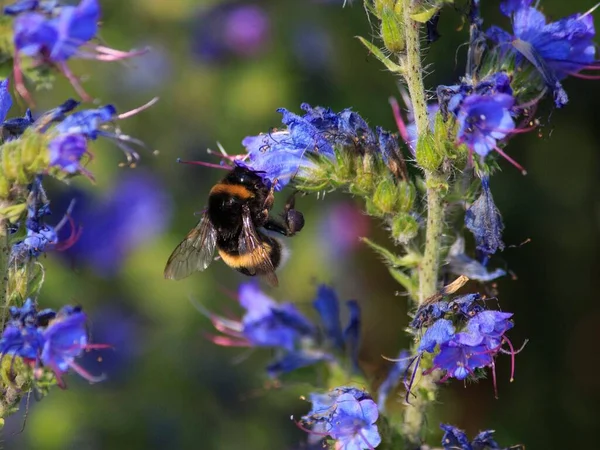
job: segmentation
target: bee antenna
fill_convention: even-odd
[[[215,164],[202,161],[187,161],[180,159],[182,158],[177,158],[177,163],[193,165],[198,165],[207,167],[211,168],[215,168],[225,170],[231,170],[231,167],[219,164]]]

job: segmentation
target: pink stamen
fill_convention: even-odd
[[[20,62],[19,57],[17,52],[14,57],[13,70],[15,82],[15,88],[20,95],[27,103],[31,108],[35,107],[35,103],[32,98],[27,89],[24,82],[23,74],[20,68]]]
[[[494,150],[495,150],[503,157],[508,161],[514,166],[521,171],[522,175],[526,175],[528,173],[527,172],[522,166],[509,156],[502,150],[498,147],[494,145]]]
[[[82,347],[85,351],[89,350],[110,349],[111,349],[115,348],[111,345],[107,344],[88,344]]]
[[[120,120],[128,118],[138,113],[147,109],[157,103],[159,99],[159,97],[154,97],[154,98],[150,100],[150,101],[143,105],[130,111],[117,115],[116,118]]]
[[[224,165],[220,165],[201,161],[185,161],[178,158],[177,161],[178,163],[185,164],[194,165],[198,165],[211,168],[215,168],[225,170],[231,170],[231,167],[228,167]]]
[[[75,90],[84,101],[88,102],[92,102],[93,98],[87,94],[87,93],[83,88],[78,79],[72,72],[64,61],[57,64],[59,69],[65,76],[70,82]]]
[[[100,382],[106,379],[106,377],[104,374],[99,376],[95,376],[91,374],[86,370],[84,368],[73,362],[72,361],[69,365],[70,369],[71,368],[78,374],[89,382],[92,383]]]
[[[495,368],[495,363],[492,359],[491,369],[492,368],[493,385],[494,389],[495,398],[497,399],[499,398],[498,393],[497,384],[497,380]]]
[[[598,80],[600,79],[600,75],[593,75],[583,74],[578,72],[576,73],[571,73],[568,75],[582,79],[589,80]],[[600,68],[596,68],[599,69],[600,69]]]
[[[515,353],[514,348],[510,340],[504,336],[502,336],[503,341],[506,342],[511,350],[511,371],[510,382],[514,381],[515,361]]]
[[[228,347],[252,347],[251,343],[247,341],[238,340],[224,336],[218,336],[207,334],[206,333],[206,337],[212,342],[217,345]]]
[[[394,118],[398,129],[401,136],[405,143],[409,144],[409,138],[407,128],[405,123],[401,115],[399,105],[395,97],[390,97],[389,102],[392,108]]]

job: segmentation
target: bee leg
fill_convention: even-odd
[[[284,207],[284,211],[282,216],[290,234],[288,235],[292,235],[300,231],[304,226],[304,218],[303,214],[299,211],[295,209],[295,198],[296,192],[294,192],[288,199]]]
[[[302,213],[294,208],[295,202],[295,193],[290,196],[290,197],[286,203],[284,210],[281,216],[283,223],[279,220],[269,217],[263,226],[268,230],[274,231],[286,236],[291,236],[300,231],[304,225],[304,218]]]

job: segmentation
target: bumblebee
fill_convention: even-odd
[[[172,253],[166,265],[164,273],[165,278],[178,280],[186,277],[197,271],[204,271],[214,259],[214,250],[218,251],[220,257],[227,265],[248,276],[262,275],[270,285],[277,286],[278,281],[275,271],[282,262],[284,251],[283,244],[267,232],[271,231],[286,236],[291,236],[302,229],[304,222],[302,213],[294,209],[294,195],[289,199],[280,220],[273,218],[269,214],[274,202],[274,184],[268,187],[259,174],[243,166],[235,166],[225,177],[211,189],[208,198],[208,205],[199,222],[188,234]]]

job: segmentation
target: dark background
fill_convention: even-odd
[[[95,159],[88,168],[96,175],[95,185],[82,178],[74,182],[77,192],[57,183],[50,186],[57,210],[73,196],[83,199],[77,206],[84,228],[81,246],[66,254],[48,254],[46,280],[39,301],[45,308],[78,302],[89,313],[94,340],[116,348],[86,358],[85,365],[94,373],[106,372],[109,380],[92,386],[72,374],[66,391],[55,390],[41,402],[30,400],[26,425],[22,434],[23,413],[9,418],[3,436],[5,448],[34,449],[291,449],[306,438],[288,418],[306,412],[309,406],[298,397],[311,391],[310,384],[286,384],[280,389],[265,388],[267,351],[256,351],[238,363],[245,350],[218,348],[205,339],[211,323],[193,307],[190,296],[215,312],[241,312],[224,291],[234,291],[243,277],[217,262],[206,271],[181,282],[165,281],[161,274],[168,255],[197,219],[192,214],[203,209],[209,187],[223,175],[220,171],[176,164],[176,157],[207,160],[206,149],[220,143],[231,153],[241,152],[241,139],[279,124],[278,106],[298,111],[301,101],[340,109],[351,106],[372,124],[395,129],[387,98],[398,93],[396,82],[353,36],[373,36],[360,3],[342,9],[340,1],[280,0],[230,3],[183,0],[105,0],[101,37],[112,47],[122,49],[152,45],[153,52],[125,64],[73,61],[74,72],[90,77],[85,86],[92,95],[125,111],[160,95],[161,101],[152,109],[121,123],[123,130],[161,152],[156,157],[146,151],[137,169],[118,168],[123,156],[108,140],[94,144]],[[472,433],[491,427],[502,445],[525,443],[529,449],[594,448],[598,430],[600,306],[596,289],[599,267],[599,82],[569,78],[564,84],[571,100],[564,110],[540,109],[541,131],[515,137],[507,149],[530,173],[525,177],[504,161],[491,186],[506,225],[505,243],[517,245],[530,237],[530,244],[505,250],[493,263],[513,270],[517,279],[505,277],[498,282],[502,310],[515,312],[516,328],[509,333],[515,345],[531,340],[516,362],[516,380],[509,384],[509,357],[498,358],[499,399],[495,400],[491,380],[465,386],[455,381],[442,389],[439,406],[429,420],[436,433],[429,442],[437,445],[439,420],[452,423]],[[317,282],[331,282],[343,298],[358,298],[364,310],[362,364],[372,379],[381,379],[389,365],[379,355],[393,355],[408,343],[404,335],[407,301],[379,261],[354,239],[361,234],[386,243],[378,223],[361,217],[351,198],[335,194],[318,201],[313,195],[297,201],[308,222],[302,233],[288,242],[294,255],[280,274],[280,288],[270,291],[276,299],[296,301],[307,314]],[[467,36],[459,16],[449,11],[441,20],[442,39],[429,47],[427,87],[453,83],[462,72]],[[249,42],[242,37],[236,41],[225,33],[228,14],[242,3],[262,10],[264,30]],[[544,1],[544,11],[555,18],[589,9],[592,1]],[[75,94],[63,79],[53,91],[35,93],[42,111]],[[497,13],[497,2],[483,2],[486,24],[509,22]],[[350,237],[343,240],[341,222]]]

